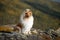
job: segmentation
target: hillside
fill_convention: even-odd
[[[34,27],[37,28],[43,29],[44,30],[49,28],[53,28],[56,29],[60,27],[60,4],[59,6],[60,3],[55,2],[47,0],[0,0],[0,25],[13,24],[14,24],[18,23],[20,15],[23,11],[24,9],[29,8],[33,11],[33,15],[35,19],[34,23]]]

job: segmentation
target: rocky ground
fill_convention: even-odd
[[[18,33],[13,33],[15,32],[11,33],[6,33],[4,32],[5,33],[0,32],[0,40],[60,40],[60,36],[59,36],[58,32],[51,29],[47,32],[45,31],[43,31],[39,29],[33,29],[32,28],[31,33],[30,35],[25,35]]]

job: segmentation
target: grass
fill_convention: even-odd
[[[44,1],[44,0],[38,0],[38,2],[36,2],[36,0],[35,1],[32,1],[33,0],[27,1],[27,2],[29,2],[29,3],[35,3],[35,4],[33,4],[33,6],[28,4],[28,3],[23,2],[25,0],[21,1],[21,0],[0,0],[0,8],[1,10],[0,10],[0,25],[5,25],[5,24],[15,24],[18,23],[20,15],[23,12],[24,9],[29,8],[32,9],[34,17],[35,20],[34,20],[34,26],[35,28],[39,28],[43,30],[44,30],[51,27],[55,29],[59,28],[60,26],[59,24],[60,24],[60,18],[56,17],[56,15],[60,17],[59,15],[60,15],[59,13],[60,13],[59,5],[57,6],[56,6],[59,3],[51,2],[51,1],[47,1],[48,0]],[[53,15],[50,15],[50,12],[52,14],[51,12],[54,12]],[[43,10],[47,12],[49,11],[49,14],[48,13],[43,12]],[[40,6],[39,5],[35,5],[36,4],[38,3],[41,4]],[[54,11],[49,11],[50,9]],[[38,9],[36,8],[39,7]],[[38,10],[40,8],[40,10]],[[56,14],[55,11],[56,11]],[[47,10],[49,10],[47,11]],[[34,5],[35,5],[35,6]],[[35,8],[34,8],[35,7]],[[40,7],[41,7],[41,8]],[[42,8],[42,9],[41,8]],[[58,13],[57,13],[58,12]],[[57,14],[58,14],[58,15]],[[55,16],[54,16],[55,15]]]

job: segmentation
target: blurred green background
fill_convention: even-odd
[[[19,22],[19,18],[21,13],[22,13],[24,9],[29,8],[33,11],[33,15],[35,20],[34,21],[34,26],[32,27],[37,28],[39,28],[43,30],[50,28],[56,29],[60,27],[60,2],[58,1],[59,2],[48,0],[0,0],[0,25],[6,25],[11,24],[15,24]]]

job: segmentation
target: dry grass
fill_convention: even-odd
[[[38,10],[32,7],[32,6],[25,3],[19,0],[0,0],[0,7],[1,5],[0,10],[1,8],[0,13],[0,25],[9,24],[13,24],[18,23],[20,15],[23,11],[25,8],[31,8],[32,9],[34,14],[33,14],[35,19],[34,24],[35,29],[36,28],[40,28],[44,30],[51,27],[55,29],[59,28],[60,27],[59,23],[60,25],[60,20],[57,18],[53,16],[49,15],[46,13],[46,14],[41,11]],[[60,9],[57,7],[60,7],[55,5],[55,4],[50,3],[47,1],[42,0],[38,0],[38,4],[39,3],[42,5],[46,5],[50,8],[57,11],[60,11]],[[33,0],[28,1],[31,2],[37,2],[35,0],[31,1]]]

